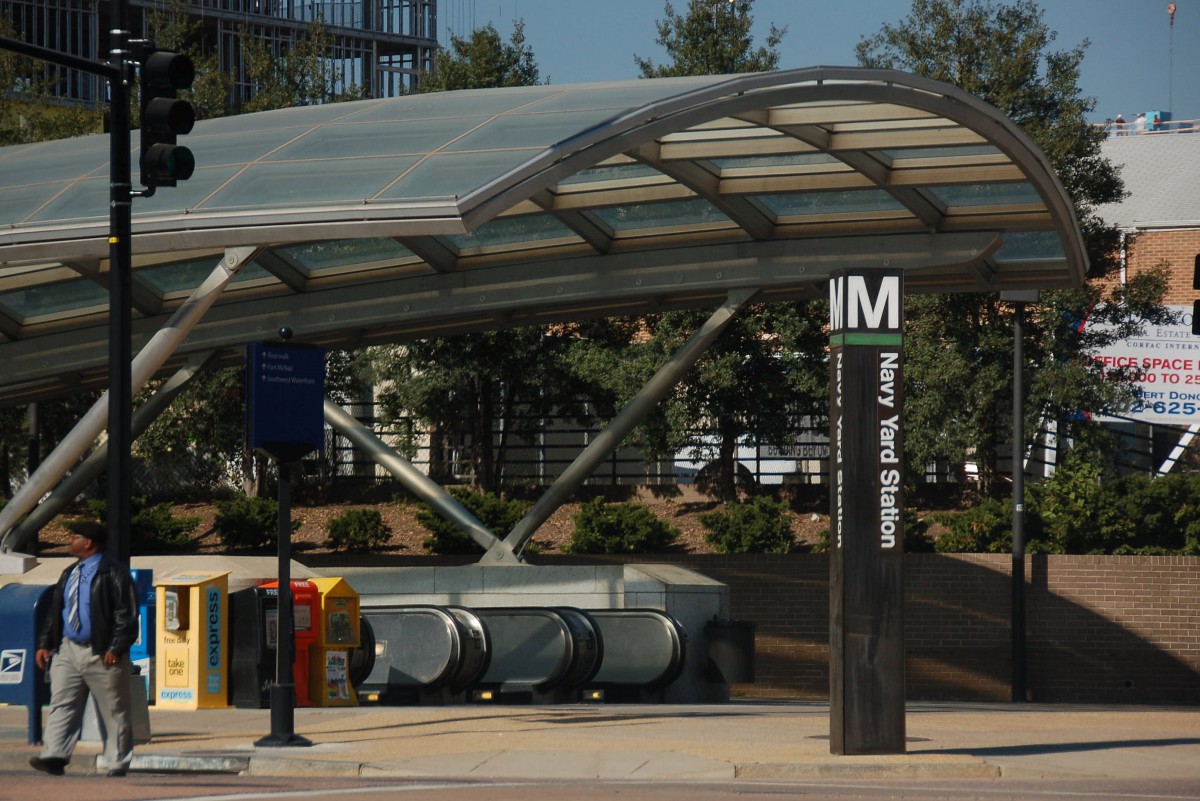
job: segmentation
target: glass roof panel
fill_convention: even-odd
[[[948,207],[1013,205],[1022,204],[1040,204],[1042,200],[1035,188],[1027,182],[997,183],[926,187],[926,191]]]
[[[541,214],[503,218],[488,222],[469,234],[451,236],[447,238],[460,250],[560,238],[578,238],[574,232],[551,215]]]
[[[515,168],[541,152],[541,148],[522,150],[482,151],[471,153],[436,154],[424,159],[400,180],[380,195],[379,199],[432,198],[461,197]]]
[[[267,157],[278,148],[304,135],[313,128],[307,125],[266,132],[235,132],[216,134],[207,127],[197,128],[196,132],[186,137],[188,146],[196,153],[197,169],[232,164],[242,165]]]
[[[41,286],[0,294],[0,307],[4,308],[10,315],[24,320],[97,306],[106,307],[109,301],[107,289],[89,280],[81,280]]]
[[[613,113],[609,108],[576,112],[533,113],[524,111],[499,117],[447,146],[447,152],[482,149],[494,149],[518,147],[546,147],[571,137],[612,117]]]
[[[381,261],[397,261],[413,257],[412,252],[394,239],[382,237],[321,242],[277,248],[277,252],[300,265],[310,273],[326,269],[340,268],[351,265]]]
[[[0,221],[7,223],[14,223],[19,222],[27,216],[31,210],[36,209],[49,201],[62,188],[62,184],[43,184],[35,187],[17,187],[0,189]]]
[[[663,98],[675,95],[691,86],[708,86],[712,81],[691,77],[685,78],[628,84],[599,83],[572,86],[570,91],[562,91],[538,103],[530,109],[537,112],[546,111],[574,111],[590,109],[607,109],[630,108],[654,102]]]
[[[141,214],[168,213],[196,207],[202,200],[235,175],[235,169],[229,166],[210,168],[197,168],[192,178],[167,191],[161,191],[149,198],[137,198],[134,207],[135,218]],[[31,218],[31,222],[43,222],[64,219],[79,219],[107,217],[110,194],[109,180],[106,176],[81,182],[73,191],[53,201]]]
[[[219,191],[204,207],[252,208],[264,205],[278,206],[291,204],[306,205],[360,200],[372,198],[386,187],[391,180],[416,163],[417,157],[390,157],[382,158],[329,159],[303,162],[260,162],[249,166],[238,179]],[[313,193],[314,184],[324,188],[319,196]]]
[[[93,174],[106,177],[109,158],[108,136],[97,136],[72,140],[80,143],[80,147],[71,149],[40,146],[36,144],[1,149],[0,170],[4,186],[14,186],[38,184],[47,180],[59,180]]]
[[[756,196],[754,197],[778,217],[831,214],[905,211],[906,207],[882,189],[788,193]]]
[[[252,262],[244,267],[231,279],[230,284],[232,285],[254,281],[260,281],[265,279],[276,282],[280,280],[270,272],[257,263]]]
[[[820,164],[841,164],[840,160],[827,153],[795,153],[787,154],[741,157],[712,158],[710,161],[721,170],[770,167],[801,166]]]
[[[892,160],[933,158],[939,159],[974,156],[999,156],[1003,153],[993,146],[985,145],[973,145],[973,146],[914,148],[885,149],[880,152]]]
[[[1038,231],[1034,232],[1017,232],[1003,234],[1003,243],[992,258],[998,263],[1012,263],[1028,261],[1040,262],[1065,259],[1065,251],[1060,236],[1052,231]]]
[[[319,127],[268,156],[266,160],[297,159],[302,160],[309,159],[363,156],[386,156],[404,154],[422,154],[438,149],[489,119],[484,115],[426,120],[419,126],[407,121],[389,122],[375,122],[370,124],[342,123]]]
[[[613,181],[633,181],[640,178],[653,177],[664,177],[662,173],[650,166],[642,163],[632,163],[628,164],[601,166],[587,169],[563,179],[559,185],[563,186],[587,183]]]
[[[212,272],[221,259],[219,255],[202,259],[179,262],[157,268],[138,270],[137,276],[151,285],[163,295],[193,290],[201,284]]]
[[[370,122],[387,120],[406,121],[419,125],[429,120],[460,116],[496,115],[526,106],[545,96],[566,93],[568,88],[560,86],[541,85],[530,87],[513,87],[498,91],[489,89],[481,90],[462,90],[403,96],[379,101],[371,107],[356,110],[352,122]],[[344,108],[352,104],[337,104]]]
[[[30,223],[64,219],[106,218],[109,214],[109,204],[111,193],[109,177],[106,175],[102,177],[94,177],[77,182],[70,190],[55,198],[29,218]]]
[[[593,213],[615,232],[621,232],[647,228],[710,224],[728,222],[728,217],[706,200],[697,198],[683,201],[672,201],[657,203],[638,204],[594,209]]]

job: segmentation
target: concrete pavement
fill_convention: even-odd
[[[133,772],[219,772],[271,776],[456,777],[461,778],[691,780],[839,778],[1177,778],[1194,782],[1200,793],[1200,708],[999,704],[910,704],[908,710],[908,754],[883,756],[833,756],[828,753],[828,708],[826,704],[798,702],[734,703],[715,705],[637,705],[374,707],[295,710],[295,733],[312,741],[312,747],[256,748],[255,741],[270,732],[270,710],[227,709],[188,711],[150,709],[152,740],[135,748]],[[27,713],[23,707],[0,707],[0,770],[30,770],[27,759],[39,750],[27,744]],[[83,742],[68,772],[94,772],[99,743]]]

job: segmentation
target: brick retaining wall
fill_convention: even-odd
[[[1053,701],[1200,704],[1200,557],[1032,556],[1026,564],[1028,680],[1032,701]],[[1010,700],[1010,555],[998,554],[909,554],[905,560],[907,669],[909,700]],[[733,618],[756,621],[756,683],[734,687],[742,697],[789,697],[823,699],[828,697],[828,559],[816,554],[783,555],[640,555],[633,557],[539,556],[540,563],[665,562],[691,568],[729,585]],[[432,557],[374,558],[372,564],[434,565],[474,560]]]
[[[1031,556],[1026,559],[1028,682],[1032,701],[1056,701],[1200,704],[1200,557]],[[905,561],[907,670],[908,697],[912,700],[1009,700],[1010,696],[1010,650],[1011,556],[1002,554],[909,554]],[[783,556],[753,555],[640,556],[628,561],[667,561],[691,568],[730,585],[732,616],[756,621],[756,683],[735,688],[742,696],[825,698],[828,694],[828,560],[821,555],[795,554]]]

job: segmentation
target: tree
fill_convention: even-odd
[[[664,12],[666,18],[656,21],[658,35],[656,42],[666,49],[670,64],[656,65],[652,60],[635,55],[634,59],[643,78],[668,77],[772,71],[778,68],[780,57],[778,47],[787,30],[772,24],[764,45],[754,49],[750,30],[754,19],[750,14],[753,0],[687,0],[687,14],[677,13],[670,1],[666,2]]]
[[[449,438],[464,434],[466,458],[474,482],[487,492],[497,488],[505,476],[507,447],[514,435],[531,435],[539,417],[573,405],[577,382],[566,367],[565,353],[570,341],[561,330],[527,327],[420,340],[402,346],[368,348],[359,361],[366,374],[383,385],[379,395],[385,418],[395,422],[413,417],[431,426],[431,474],[444,477],[454,470],[439,460]],[[473,31],[469,37],[451,36],[450,46],[437,53],[433,71],[422,75],[418,85],[422,92],[535,85],[540,75],[532,50],[525,42],[523,21],[518,21],[507,44],[491,24]]]
[[[225,116],[232,113],[231,96],[232,78],[221,69],[217,49],[207,45],[200,20],[189,13],[190,3],[186,0],[172,0],[169,5],[151,10],[146,14],[146,25],[149,31],[149,37],[157,47],[183,53],[192,59],[195,69],[195,78],[191,87],[179,95],[193,106],[198,120]],[[139,107],[134,103],[134,114],[138,113]]]
[[[525,40],[523,20],[518,20],[508,42],[502,42],[499,32],[490,24],[474,30],[467,39],[450,33],[450,46],[437,50],[432,71],[422,74],[418,83],[419,91],[424,92],[521,86],[531,86],[540,83],[539,70],[532,50]]]
[[[717,493],[730,501],[737,495],[737,449],[743,439],[781,446],[794,442],[794,414],[823,414],[826,381],[824,342],[818,321],[825,319],[822,303],[759,305],[744,311],[708,350],[658,413],[638,430],[643,448],[660,455],[687,448],[694,458],[714,461]],[[656,65],[650,59],[634,56],[643,78],[767,71],[777,69],[780,57],[777,47],[787,31],[772,24],[764,46],[753,47],[751,0],[689,0],[686,14],[677,13],[669,1],[665,6],[665,18],[657,21],[658,43],[666,48],[670,63]],[[647,320],[651,337],[642,350],[663,361],[708,315],[702,311],[659,315]],[[699,431],[702,427],[716,430],[716,443]]]
[[[65,138],[99,132],[102,126],[102,111],[86,109],[78,106],[56,102],[56,77],[59,73],[58,68],[45,69],[50,66],[38,59],[16,54],[6,50],[0,50],[0,146],[30,143]],[[0,37],[15,38],[13,27],[9,20],[0,20]]]
[[[1045,292],[1031,319],[1025,345],[1031,372],[1026,430],[1036,434],[1040,417],[1060,420],[1062,435],[1085,439],[1098,434],[1083,424],[1081,412],[1120,411],[1133,399],[1130,377],[1114,371],[1104,373],[1089,354],[1105,344],[1134,335],[1144,322],[1165,322],[1171,316],[1160,304],[1165,285],[1163,270],[1146,272],[1106,292],[1116,266],[1118,232],[1097,217],[1094,207],[1121,199],[1125,190],[1116,171],[1100,152],[1104,135],[1085,120],[1096,104],[1079,89],[1080,68],[1088,42],[1062,51],[1049,50],[1057,35],[1045,25],[1040,8],[1030,0],[1002,4],[984,0],[913,0],[909,17],[861,41],[856,49],[862,66],[906,70],[920,76],[951,83],[991,103],[1006,114],[1043,149],[1075,205],[1091,265],[1088,284],[1078,290]],[[994,470],[997,445],[1007,441],[1011,423],[1011,371],[1012,311],[994,294],[910,297],[906,306],[906,450],[911,471],[941,458],[957,464],[972,459],[979,464],[984,491],[995,493],[1000,488]]]
[[[285,49],[279,51],[243,29],[239,38],[243,51],[243,60],[247,76],[254,87],[253,94],[239,106],[243,113],[360,99],[364,97],[362,86],[344,84],[344,76],[329,57],[334,45],[333,37],[323,20],[319,17]]]
[[[634,433],[634,440],[649,457],[664,457],[685,450],[693,460],[712,463],[711,479],[719,496],[730,501],[737,497],[738,448],[742,441],[784,447],[794,444],[796,419],[803,415],[821,418],[826,412],[828,372],[823,324],[827,317],[823,302],[759,304],[739,314],[670,394]],[[624,354],[610,365],[610,372],[596,373],[622,403],[628,400],[710,315],[705,310],[653,314],[642,321],[647,337],[628,342]]]
[[[505,478],[508,446],[515,438],[533,439],[542,418],[581,413],[576,398],[585,388],[568,367],[567,353],[573,336],[565,331],[555,333],[536,326],[419,340],[400,346],[370,348],[364,359],[374,377],[383,384],[379,394],[385,418],[394,422],[413,416],[433,427],[430,473],[444,477],[453,470],[435,460],[448,436],[463,435],[463,448],[475,484],[489,492],[498,488]]]

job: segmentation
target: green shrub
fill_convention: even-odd
[[[193,534],[201,519],[195,516],[181,517],[175,516],[170,503],[150,504],[146,497],[132,497],[130,501],[130,554],[145,554],[194,550],[196,546]],[[94,499],[88,501],[88,506],[93,515],[103,524],[107,519],[107,504],[105,500]]]
[[[1034,552],[1084,554],[1104,552],[1100,522],[1103,488],[1100,468],[1084,459],[1069,459],[1059,466],[1051,479],[1030,488],[1028,509],[1033,513],[1027,516],[1035,518],[1028,539],[1041,541],[1033,548]]]
[[[698,520],[707,530],[706,539],[720,554],[757,553],[767,553],[780,554],[789,552],[793,545],[792,527],[786,503],[763,496],[759,496],[745,503],[730,503],[715,511],[699,515]]]
[[[930,553],[935,551],[935,543],[928,532],[932,518],[918,518],[915,510],[906,509],[904,513],[904,551],[916,553]],[[812,547],[812,553],[819,554],[828,554],[830,550],[830,543],[831,531],[828,527],[817,532],[817,541]]]
[[[477,492],[465,487],[451,487],[448,492],[469,510],[490,530],[501,537],[505,536],[525,514],[529,504],[519,500],[507,500],[491,494]],[[423,542],[423,547],[432,553],[442,555],[465,554],[477,554],[483,549],[468,534],[452,522],[445,519],[427,504],[421,503],[415,515],[417,520],[432,533]]]
[[[940,524],[948,529],[936,537],[935,550],[940,553],[1001,552],[1011,551],[1011,512],[1007,504],[999,500],[986,498],[977,506],[961,512],[936,512],[927,517],[928,522]]]
[[[326,525],[328,536],[325,545],[334,549],[365,552],[386,543],[390,538],[392,532],[390,527],[384,523],[381,513],[375,509],[353,509],[328,521]]]
[[[679,535],[678,529],[661,520],[645,505],[634,502],[608,503],[601,497],[582,505],[574,518],[575,528],[566,552],[577,554],[625,554],[658,552],[667,549]]]
[[[232,549],[257,549],[277,546],[277,534],[279,509],[277,500],[239,495],[229,500],[216,502],[217,510],[215,525],[218,535],[226,547]],[[292,521],[293,530],[299,525],[299,521]]]

